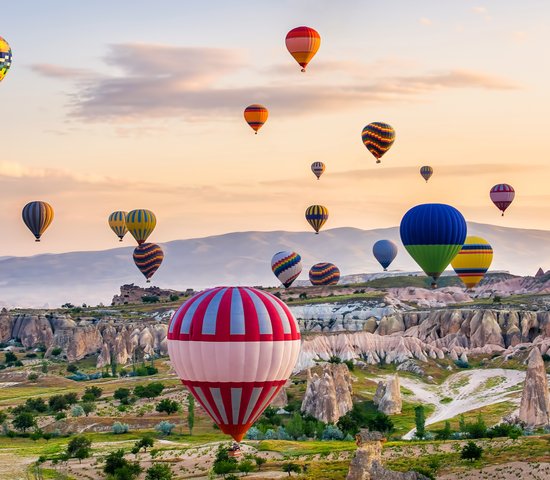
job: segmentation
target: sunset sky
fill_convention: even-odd
[[[4,7],[0,34],[13,48],[13,65],[0,87],[3,150],[0,159],[0,223],[0,256],[111,248],[120,245],[106,223],[111,210],[149,208],[157,214],[157,227],[150,239],[158,242],[245,230],[308,230],[303,211],[316,202],[329,208],[330,216],[325,228],[351,226],[366,229],[398,225],[404,213],[415,204],[435,201],[454,205],[471,221],[523,228],[550,229],[549,205],[550,147],[547,116],[550,109],[550,63],[548,59],[550,4],[547,0],[444,1],[226,1],[56,0],[21,0]],[[286,31],[301,24],[315,28],[322,37],[320,50],[304,75],[285,48]],[[373,121],[389,122],[398,134],[394,145],[379,166],[361,142],[361,128]],[[39,245],[21,222],[21,208],[31,199],[51,202],[57,216]],[[511,183],[516,189],[516,201],[503,218],[490,201],[488,191],[496,183]],[[270,111],[269,121],[256,136],[241,117],[245,106],[262,102]],[[310,171],[312,161],[325,161],[328,170],[319,182]],[[427,185],[417,171],[423,164],[434,166],[435,174]]]

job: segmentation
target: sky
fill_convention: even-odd
[[[239,231],[308,230],[303,211],[311,204],[324,204],[331,214],[325,228],[349,226],[366,229],[397,226],[405,212],[417,203],[443,202],[457,207],[469,221],[529,229],[550,230],[548,181],[550,177],[547,113],[550,106],[550,63],[545,60],[550,39],[550,3],[544,0],[446,1],[435,0],[341,1],[316,0],[240,1],[104,0],[77,2],[69,0],[22,0],[5,6],[0,34],[12,45],[13,65],[0,87],[3,150],[0,159],[0,225],[0,256],[111,248],[120,245],[106,223],[110,212],[145,207],[157,213],[157,226],[149,240],[159,242]],[[313,26],[321,35],[321,48],[304,74],[285,48],[284,37],[289,30],[300,25]],[[361,129],[373,120],[390,123],[398,133],[394,144],[379,166],[361,142]],[[21,221],[21,208],[32,199],[48,201],[57,215],[39,245]],[[497,183],[512,183],[517,197],[503,218],[489,199],[489,189]],[[271,114],[257,136],[242,119],[245,106],[262,102]],[[309,169],[313,161],[323,161],[328,168],[319,182]],[[435,172],[427,185],[417,172],[422,165],[431,165]],[[124,245],[134,244],[128,234]]]

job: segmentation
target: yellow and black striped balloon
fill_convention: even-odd
[[[326,222],[328,218],[328,209],[321,205],[312,205],[306,209],[305,217],[308,222],[313,228],[318,235],[319,231]]]
[[[164,254],[162,249],[159,245],[151,243],[144,243],[135,248],[133,255],[134,262],[138,268],[145,277],[148,283],[161,264],[164,258]]]
[[[124,237],[128,230],[126,226],[126,218],[127,212],[123,211],[116,211],[111,213],[109,217],[108,222],[110,227],[117,236],[122,243]]]
[[[54,211],[49,203],[42,201],[34,201],[25,205],[22,212],[23,221],[35,237],[35,241],[39,242],[42,235],[52,222],[54,217]]]
[[[483,278],[492,262],[493,256],[493,250],[491,246],[485,239],[475,236],[467,236],[462,248],[452,261],[451,264],[456,273],[467,288],[474,288]]]
[[[155,215],[152,211],[144,209],[137,209],[129,212],[126,216],[126,226],[128,230],[140,245],[145,242],[156,226],[156,219]]]

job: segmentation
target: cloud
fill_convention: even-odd
[[[472,11],[476,14],[483,17],[486,20],[491,20],[491,16],[489,14],[489,10],[484,6],[474,6],[476,7],[472,7]]]
[[[349,109],[364,105],[386,102],[413,101],[426,94],[440,89],[473,88],[504,90],[519,88],[512,81],[480,72],[453,70],[446,72],[404,76],[397,72],[413,69],[395,68],[407,61],[400,59],[385,59],[369,64],[346,61],[319,62],[317,68],[326,74],[325,84],[316,83],[305,89],[299,82],[290,84],[286,78],[268,75],[263,85],[243,86],[232,81],[232,75],[239,74],[246,67],[250,68],[240,51],[220,48],[179,47],[158,45],[124,44],[111,46],[105,61],[117,74],[76,77],[78,71],[34,66],[37,72],[59,78],[77,78],[77,93],[72,97],[70,116],[85,121],[136,122],[152,118],[184,117],[188,120],[209,118],[213,116],[232,117],[250,101],[250,91],[256,92],[255,99],[284,114],[306,114]],[[387,76],[381,76],[384,70]]]
[[[73,79],[88,78],[94,75],[92,72],[88,70],[67,67],[51,64],[44,63],[40,64],[35,64],[31,65],[31,68],[34,72],[46,77],[58,79],[67,79],[71,80]]]
[[[425,26],[430,26],[432,25],[432,21],[428,18],[427,17],[423,17],[419,19],[419,23],[420,23]]]

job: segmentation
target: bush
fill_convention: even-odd
[[[169,298],[171,302],[173,302],[178,301],[180,297],[178,296],[180,295],[172,294]]]
[[[154,441],[153,437],[147,435],[136,441],[132,450],[132,453],[137,454],[142,449],[143,449],[145,453],[149,447],[153,447],[154,443]]]
[[[56,357],[60,355],[63,351],[62,348],[58,347],[56,347],[51,350],[51,355]]]
[[[161,382],[153,382],[146,385],[139,385],[134,388],[134,395],[139,398],[147,398],[149,399],[157,397],[161,394],[165,387]]]
[[[454,362],[457,367],[463,369],[470,369],[471,367],[469,363],[459,359]]]
[[[177,412],[179,408],[179,404],[175,401],[168,399],[162,399],[156,406],[156,411],[161,413],[163,412],[169,415],[170,415]]]
[[[355,367],[355,366],[352,360],[346,360],[342,363],[345,363],[347,366],[349,371],[353,371]]]
[[[105,458],[105,463],[103,468],[103,472],[108,475],[110,475],[113,480],[131,480],[137,477],[142,470],[138,463],[130,462],[124,458],[124,450],[121,449],[110,453]]]
[[[39,413],[44,413],[47,411],[48,407],[45,402],[43,398],[39,397],[35,398],[31,398],[27,399],[25,403],[25,407],[30,411],[36,412]]]
[[[338,427],[328,424],[323,431],[322,436],[322,440],[341,440],[345,437],[343,433]]]
[[[60,412],[55,415],[55,420],[58,421],[62,420],[66,418],[66,413],[64,412]]]
[[[141,297],[142,302],[151,304],[152,303],[157,303],[161,300],[160,299],[158,296],[152,295],[145,295]]]
[[[79,405],[75,405],[71,410],[71,416],[74,417],[80,417],[84,415],[85,413],[83,407]]]
[[[171,469],[169,465],[165,464],[153,464],[146,472],[145,480],[173,480],[173,474]]]
[[[130,390],[126,388],[119,388],[114,392],[113,397],[114,399],[118,400],[123,404],[129,404]]]
[[[469,460],[471,461],[480,459],[482,455],[483,451],[482,447],[479,446],[472,441],[470,441],[465,445],[464,445],[461,451],[461,459]]]
[[[119,422],[115,422],[112,426],[112,432],[115,434],[123,434],[128,433],[129,429],[129,425]]]
[[[5,363],[7,364],[11,364],[17,361],[18,359],[16,355],[12,352],[11,351],[7,351],[6,353],[5,351]]]
[[[83,436],[76,436],[71,439],[67,445],[66,454],[69,458],[78,458],[80,463],[82,459],[88,458],[90,455],[92,442],[87,438]]]
[[[94,399],[98,399],[102,396],[103,390],[102,388],[95,386],[89,386],[91,387],[86,387],[85,391],[84,396],[88,395],[94,398]]]
[[[27,375],[27,380],[31,382],[35,382],[39,377],[39,375],[37,373],[33,372],[31,373],[29,373],[28,377]]]
[[[35,426],[35,419],[31,412],[22,412],[13,419],[12,423],[14,428],[24,433],[25,433],[28,428]]]
[[[78,367],[74,364],[69,364],[66,369],[68,373],[77,373],[78,371]]]
[[[170,422],[166,421],[161,421],[160,423],[155,426],[155,430],[159,432],[161,435],[165,436],[169,436],[172,432],[172,431],[176,426],[176,425]]]

